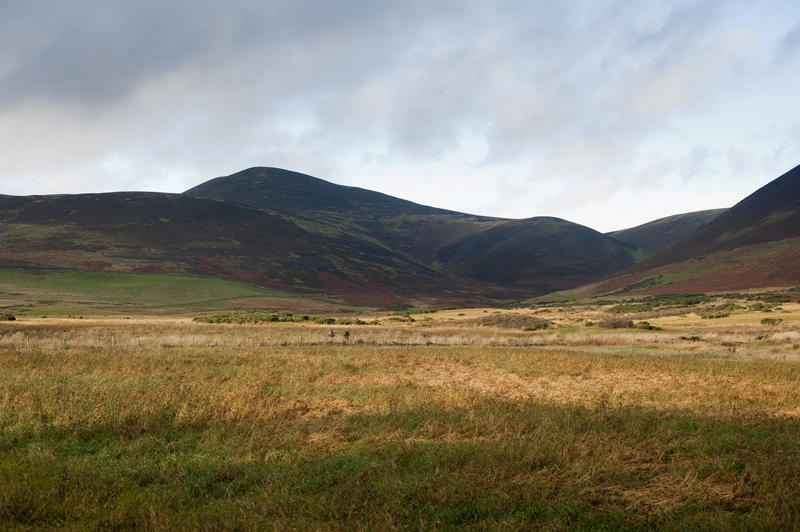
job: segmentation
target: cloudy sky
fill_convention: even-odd
[[[503,217],[558,216],[605,231],[631,226],[668,214],[730,205],[800,163],[800,3],[796,0],[562,0],[442,0],[316,0],[1,0],[0,9],[0,193],[18,195],[136,190],[179,192],[208,179],[252,166],[277,166],[449,209]]]

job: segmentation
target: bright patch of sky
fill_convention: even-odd
[[[558,216],[606,232],[673,214],[729,206],[800,163],[800,4],[794,0],[498,1],[324,2],[320,0],[124,2],[7,0],[0,9],[0,194],[39,194],[139,190],[179,192],[209,179],[253,166],[277,166],[443,208],[499,217]]]

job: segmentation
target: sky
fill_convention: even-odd
[[[494,0],[313,1],[309,0],[0,0],[0,194],[21,195],[139,190],[181,192],[204,181],[254,166],[274,166],[310,174],[333,182],[375,190],[428,205],[477,214],[513,218],[555,216],[605,231],[629,227],[670,214],[730,206],[800,163],[800,3],[796,0]]]

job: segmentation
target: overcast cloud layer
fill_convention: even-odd
[[[0,194],[38,194],[134,190],[182,191],[205,180],[252,166],[278,166],[444,208],[503,217],[558,216],[605,231],[630,226],[669,214],[730,205],[800,163],[800,2],[788,1],[437,1],[319,1],[3,0],[0,7]]]

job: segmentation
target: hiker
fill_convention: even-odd
[[[349,330],[344,330],[343,335],[344,339],[344,343],[347,343],[349,339],[350,335],[350,334]]]
[[[329,340],[333,340],[335,334],[333,329],[330,329],[328,333]]]

